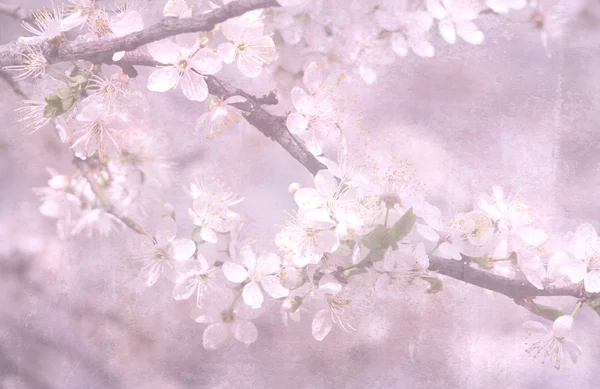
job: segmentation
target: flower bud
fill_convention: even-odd
[[[571,315],[563,315],[556,319],[553,325],[552,330],[554,337],[562,339],[566,337],[570,334],[572,326],[574,320]]]
[[[294,297],[289,297],[285,299],[282,305],[283,309],[288,313],[293,314],[291,313],[295,313],[302,303],[302,298],[298,297],[300,296],[296,296]]]
[[[293,195],[300,189],[301,189],[301,185],[298,183],[291,183],[288,189],[289,193]]]

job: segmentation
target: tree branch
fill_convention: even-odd
[[[95,63],[107,63],[114,53],[122,51],[132,51],[143,45],[179,34],[204,31],[210,31],[218,24],[256,9],[278,6],[276,0],[245,0],[243,1],[235,1],[213,11],[190,18],[182,19],[172,17],[164,18],[159,22],[146,28],[141,31],[129,34],[125,36],[108,40],[76,43],[65,41],[54,45],[47,42],[38,45],[49,64],[74,60],[85,60]],[[21,63],[23,55],[27,54],[26,44],[15,42],[0,46],[0,68],[6,66],[17,65]]]

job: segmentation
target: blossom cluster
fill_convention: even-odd
[[[259,242],[248,235],[248,222],[234,208],[243,200],[219,179],[201,176],[186,189],[191,199],[188,215],[194,230],[188,237],[181,234],[173,207],[168,206],[152,232],[143,232],[145,241],[134,257],[148,288],[168,278],[173,284],[173,299],[195,301],[190,315],[204,325],[203,342],[207,350],[217,349],[232,337],[248,345],[256,341],[259,332],[253,321],[275,300],[284,323],[311,316],[312,337],[321,342],[336,327],[348,332],[356,330],[380,303],[420,293],[436,293],[442,291],[442,279],[428,268],[433,257],[457,262],[543,289],[579,284],[583,296],[595,302],[600,292],[600,244],[595,228],[587,222],[567,235],[552,253],[547,248],[548,234],[535,226],[530,210],[517,196],[506,195],[499,186],[475,196],[471,209],[451,215],[445,213],[427,198],[426,187],[410,167],[394,158],[367,159],[349,148],[348,115],[339,97],[340,73],[325,73],[335,60],[352,68],[368,83],[375,82],[377,66],[392,62],[394,55],[430,57],[436,53],[429,34],[435,25],[444,41],[453,45],[458,37],[471,44],[482,44],[484,37],[475,20],[488,12],[507,14],[512,10],[532,8],[545,42],[550,35],[539,18],[545,7],[538,1],[502,0],[353,1],[338,10],[339,1],[278,0],[283,8],[270,15],[259,9],[228,20],[203,33],[186,33],[145,45],[156,67],[147,79],[147,90],[164,93],[180,87],[185,98],[195,102],[208,101],[208,111],[198,118],[196,127],[212,137],[244,117],[233,104],[245,101],[244,96],[210,96],[209,79],[233,62],[243,76],[253,79],[278,58],[275,42],[279,37],[303,54],[316,52],[327,57],[326,61],[310,62],[302,71],[302,85],[290,89],[292,107],[284,119],[290,133],[303,141],[309,151],[325,168],[316,173],[311,187],[293,183],[288,187],[297,207],[273,240],[279,251],[261,251]],[[38,44],[55,44],[80,27],[75,41],[89,42],[121,37],[144,28],[143,16],[132,1],[110,11],[93,0],[71,0],[69,6],[40,12],[26,29],[36,36],[19,39],[30,48],[21,65],[9,69],[22,71],[17,79],[40,78],[52,72],[61,78],[45,90],[43,99],[26,101],[19,111],[22,124],[36,131],[52,122],[77,159],[88,167],[70,176],[52,171],[47,187],[35,189],[42,201],[41,213],[56,220],[61,236],[75,235],[86,229],[107,234],[117,226],[131,228],[131,216],[139,216],[143,190],[155,184],[165,186],[169,166],[156,135],[147,129],[144,96],[124,72],[103,73],[99,65],[74,64],[66,70],[50,66]],[[565,352],[575,361],[581,350],[569,338],[575,315],[544,314],[555,323],[550,331],[540,323],[528,322],[524,326],[533,332],[529,352],[551,358],[558,369],[565,364]],[[192,14],[214,10],[228,2],[208,2],[205,8],[193,9],[183,0],[168,0],[161,9],[163,18],[190,18]],[[127,53],[113,53],[112,62],[123,61]],[[278,34],[273,38],[268,28],[274,26]]]

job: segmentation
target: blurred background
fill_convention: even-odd
[[[309,330],[312,316],[284,327],[276,303],[257,321],[260,339],[249,347],[233,341],[220,351],[206,352],[202,346],[203,327],[187,317],[187,305],[171,300],[171,285],[165,280],[145,289],[127,258],[137,248],[126,233],[105,238],[76,237],[63,242],[57,237],[55,223],[38,212],[39,203],[31,188],[47,185],[47,166],[67,174],[75,171],[71,153],[50,127],[31,134],[19,128],[14,110],[22,99],[0,78],[0,389],[132,388],[160,389],[209,388],[474,388],[501,389],[597,388],[600,351],[600,318],[587,308],[578,313],[573,337],[585,352],[577,364],[560,373],[525,354],[523,321],[539,319],[507,298],[448,280],[442,293],[405,301],[379,311],[351,335],[336,329],[322,342],[314,341]],[[410,56],[379,70],[377,83],[357,89],[364,126],[371,131],[371,155],[390,154],[410,160],[429,183],[434,197],[447,204],[467,202],[476,192],[490,192],[493,184],[518,192],[530,206],[539,226],[561,235],[587,220],[600,229],[600,98],[600,14],[596,0],[584,4],[560,39],[550,40],[551,59],[540,45],[540,35],[530,24],[487,17],[478,21],[487,38],[480,47],[459,42],[452,46],[433,38],[437,56],[430,60]],[[282,210],[295,208],[287,187],[293,181],[310,184],[310,175],[279,146],[245,123],[210,141],[194,131],[195,121],[205,108],[186,99],[180,93],[148,94],[150,123],[167,134],[176,168],[172,173],[173,186],[153,195],[175,204],[182,233],[191,231],[186,214],[191,203],[180,186],[188,183],[193,172],[202,171],[219,176],[247,199],[238,208],[242,214],[256,218],[255,230],[268,241],[275,235],[283,221]],[[250,84],[228,68],[219,76],[259,96],[275,88],[275,65]],[[0,43],[6,43],[25,33],[18,22],[0,14]],[[47,3],[39,0],[2,0],[31,9]],[[551,303],[571,312],[574,301],[554,299]],[[150,70],[142,68],[135,82],[143,89]],[[285,96],[271,112],[282,113],[291,106]],[[24,83],[23,91],[34,90]]]

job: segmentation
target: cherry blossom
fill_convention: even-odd
[[[167,267],[173,272],[175,269],[175,262],[182,262],[190,259],[196,250],[196,245],[191,239],[185,238],[176,238],[177,230],[177,226],[174,219],[165,216],[162,220],[155,233],[155,241],[151,243],[147,242],[143,243],[142,249],[144,253],[137,258],[137,262],[145,263],[141,271],[145,278],[147,286],[153,286]]]
[[[103,106],[99,104],[91,104],[84,107],[76,117],[77,120],[82,123],[82,127],[73,134],[75,138],[71,146],[77,156],[83,159],[89,158],[97,152],[99,156],[112,155],[117,155],[120,151],[120,147],[117,141],[118,135],[118,127],[122,126],[123,121],[118,116],[111,114],[107,114]]]
[[[590,293],[600,293],[600,244],[595,227],[588,223],[584,223],[573,233],[569,233],[566,238],[569,246],[569,252],[572,257],[570,261],[562,267],[562,271],[569,276],[572,282],[577,283],[583,281],[585,290]]]
[[[433,17],[439,21],[438,26],[440,34],[449,44],[455,44],[457,35],[469,43],[474,44],[481,44],[484,39],[484,35],[473,22],[478,16],[479,7],[473,5],[472,2],[457,0],[426,0],[427,8]]]
[[[267,253],[257,256],[252,248],[247,248],[242,251],[241,259],[244,265],[232,262],[225,262],[223,265],[223,271],[227,279],[232,282],[238,283],[242,283],[248,280],[249,282],[244,285],[242,295],[244,302],[249,306],[256,309],[261,307],[264,299],[261,288],[273,298],[282,298],[287,296],[289,291],[280,284],[278,273],[281,268],[281,263],[278,255],[271,253]]]
[[[575,343],[568,339],[571,333],[572,326],[574,321],[572,315],[564,315],[555,320],[551,330],[549,330],[541,323],[534,321],[528,321],[523,324],[524,328],[528,330],[528,339],[526,343],[529,347],[526,351],[536,358],[541,355],[543,357],[542,361],[550,360],[554,365],[557,370],[561,370],[565,363],[565,355],[568,355],[573,362],[577,362],[578,357],[582,354],[581,348]]]
[[[56,7],[52,1],[52,11],[46,10],[38,12],[33,15],[36,28],[27,22],[23,22],[23,27],[28,31],[37,36],[31,37],[20,37],[19,41],[25,44],[32,45],[38,44],[47,41],[52,41],[58,38],[62,37],[63,32],[68,31],[86,22],[85,18],[78,12],[65,16],[63,7]]]
[[[243,75],[251,78],[258,77],[262,72],[263,66],[271,63],[277,59],[277,55],[274,42],[271,37],[263,35],[263,25],[260,19],[261,12],[254,11],[248,13],[243,17],[231,19],[221,25],[223,34],[230,42],[224,43],[219,45],[217,50],[221,59],[228,64],[236,62],[238,68]]]
[[[208,258],[198,250],[196,257],[182,263],[177,270],[179,274],[175,283],[173,291],[173,298],[176,300],[182,300],[190,298],[194,293],[196,296],[196,305],[199,306],[201,301],[217,298],[221,298],[224,278],[222,271],[219,267],[215,267],[216,257],[210,257]]]
[[[176,17],[181,19],[188,18],[192,18],[192,7],[188,6],[186,0],[167,0],[163,9],[163,16],[168,17]]]
[[[181,82],[182,91],[187,98],[193,101],[204,101],[208,95],[208,87],[203,76],[215,74],[222,69],[222,63],[218,55],[208,48],[200,48],[200,41],[194,36],[185,36],[177,35],[177,45],[168,39],[153,42],[148,45],[148,50],[154,59],[158,62],[169,65],[159,67],[149,76],[147,88],[152,91],[165,92],[176,87]]]

